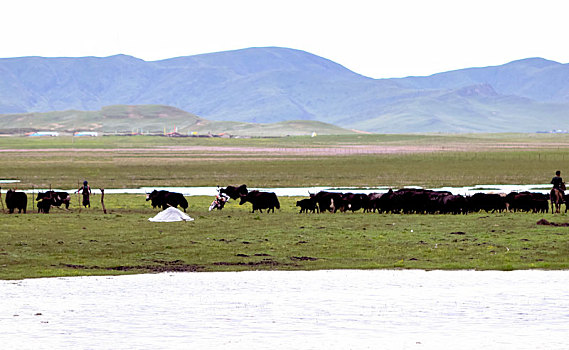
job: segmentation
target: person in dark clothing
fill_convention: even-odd
[[[555,174],[551,181],[551,184],[553,184],[553,189],[557,190],[561,193],[561,197],[564,203],[564,197],[565,185],[561,176],[560,177],[561,173],[558,169]]]
[[[551,183],[552,185],[553,183],[553,188],[560,190],[565,190],[563,180],[560,175],[561,173],[559,170],[555,172],[556,176],[552,178]]]
[[[83,186],[78,189],[77,193],[81,192],[83,197],[82,205],[86,208],[86,207],[90,207],[90,199],[91,191],[90,186],[89,186],[87,181],[83,181]]]

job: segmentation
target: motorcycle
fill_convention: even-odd
[[[229,199],[229,197],[225,195],[219,194],[215,197],[209,208],[209,211],[211,211],[215,209],[220,210],[222,210],[225,204]]]

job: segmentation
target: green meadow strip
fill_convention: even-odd
[[[69,211],[55,208],[48,214],[26,213],[0,216],[0,279],[9,279],[62,276],[146,273],[173,271],[311,270],[316,269],[463,269],[489,270],[538,269],[569,269],[569,229],[565,227],[541,226],[535,223],[542,218],[558,223],[569,221],[568,215],[517,213],[481,213],[465,215],[405,215],[362,213],[347,213],[299,214],[295,205],[297,197],[281,197],[281,209],[274,213],[251,213],[249,203],[242,206],[232,200],[222,211],[207,211],[212,197],[189,197],[188,214],[196,220],[191,222],[153,223],[147,220],[159,211],[152,209],[143,195],[105,195],[105,204],[109,214],[103,214],[97,195],[92,198],[93,208],[80,210],[74,202]]]

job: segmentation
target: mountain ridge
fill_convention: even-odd
[[[373,79],[356,73],[333,61],[299,50],[275,47],[260,47],[152,61],[145,61],[129,55],[117,55],[106,57],[71,57],[47,58],[36,56],[0,59],[0,114],[9,114],[71,110],[96,111],[110,105],[163,105],[175,107],[210,120],[256,123],[273,123],[288,120],[320,121],[348,129],[357,129],[372,132],[442,132],[495,131],[533,132],[543,130],[544,125],[552,129],[569,129],[569,65],[540,58],[531,58],[513,61],[499,66],[465,68],[424,77]]]

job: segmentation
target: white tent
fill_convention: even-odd
[[[194,219],[178,209],[173,207],[168,207],[168,208],[159,213],[155,217],[147,219],[150,221],[155,222],[165,222],[188,221],[193,221]]]

